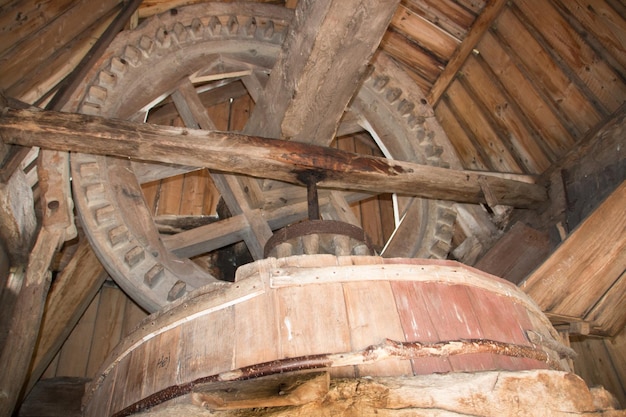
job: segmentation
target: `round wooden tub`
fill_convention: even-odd
[[[568,349],[559,343],[559,336],[533,301],[511,283],[455,262],[411,259],[386,259],[378,257],[337,257],[329,255],[311,255],[258,261],[239,268],[236,282],[202,288],[167,308],[150,316],[114,350],[86,392],[84,400],[85,416],[124,416],[164,403],[191,402],[195,389],[213,383],[262,377],[295,371],[327,369],[332,377],[403,376],[470,371],[548,369],[568,370],[566,362],[558,357]]]

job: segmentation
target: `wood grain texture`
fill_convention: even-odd
[[[626,267],[626,218],[622,215],[626,205],[626,181],[620,186],[557,248],[555,252],[522,283],[521,288],[537,301],[544,311],[576,317],[585,317],[591,307],[609,292]],[[621,321],[624,315],[604,308],[607,314],[613,315],[617,321]]]
[[[223,171],[270,178],[303,185],[306,175],[320,175],[318,186],[376,192],[394,192],[431,198],[467,202],[486,202],[478,178],[484,176],[500,204],[527,207],[548,198],[542,186],[502,178],[486,173],[453,170],[348,153],[334,149],[291,141],[275,140],[244,135],[138,124],[124,121],[116,121],[85,115],[8,109],[0,122],[4,142],[26,146],[47,146],[65,150],[123,156],[170,163],[204,166]]]

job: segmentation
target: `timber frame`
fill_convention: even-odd
[[[2,324],[2,362],[12,364],[0,378],[0,416],[8,415],[37,381],[108,275],[83,236],[71,261],[58,274],[46,302],[55,255],[77,236],[67,151],[173,164],[185,171],[207,167],[233,215],[209,244],[242,239],[258,259],[274,225],[263,214],[261,185],[253,178],[269,178],[301,186],[314,183],[324,190],[321,200],[329,214],[357,223],[348,205],[382,191],[446,201],[443,219],[447,243],[433,248],[440,256],[456,259],[519,284],[538,304],[562,333],[613,337],[622,333],[626,322],[626,251],[624,211],[626,112],[625,5],[619,0],[563,1],[442,1],[437,7],[418,0],[282,1],[294,23],[272,72],[274,77],[224,61],[207,79],[225,74],[242,81],[218,87],[230,97],[251,96],[259,109],[241,132],[221,132],[206,111],[211,98],[195,91],[192,77],[181,81],[168,102],[152,115],[155,121],[181,116],[182,127],[161,126],[75,112],[79,95],[99,99],[99,84],[84,85],[92,66],[124,25],[185,4],[182,0],[159,1],[147,4],[106,0],[92,11],[84,0],[58,6],[59,20],[43,15],[29,21],[42,26],[36,36],[13,17],[1,28],[12,35],[0,40],[0,88],[4,89],[0,112],[0,247],[3,286],[24,281],[18,296],[0,292],[1,316],[14,318]],[[392,62],[403,73],[400,84],[415,83],[423,92],[409,113],[437,140],[425,147],[427,154],[446,161],[434,166],[361,154],[328,147],[333,137],[362,131],[363,127],[346,112],[357,86],[368,78],[375,60]],[[163,237],[166,246],[178,256],[195,255],[193,245],[208,242],[188,233]],[[218,19],[211,27],[248,33],[259,28],[243,21]],[[41,40],[59,32],[59,41],[48,48],[53,55],[37,52]],[[56,94],[61,79],[76,67],[75,73]],[[389,98],[398,92],[377,78]],[[31,16],[14,1],[16,15]],[[90,37],[101,39],[88,53]],[[405,95],[393,105],[406,109]],[[212,229],[206,223],[197,233]],[[393,245],[402,247],[403,235]],[[300,59],[289,50],[302,51]],[[172,31],[173,39],[184,34]],[[92,279],[80,280],[87,272]]]

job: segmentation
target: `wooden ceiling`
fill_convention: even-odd
[[[617,110],[626,96],[626,5],[621,0],[513,0],[401,0],[380,48],[396,59],[424,91],[466,169],[539,174],[561,157],[591,129]],[[31,0],[3,1],[0,11],[0,87],[10,96],[38,105],[46,104],[57,85],[74,67],[121,8],[120,0],[103,0],[96,7],[89,0],[63,0],[47,3]],[[143,1],[133,21],[137,22],[147,17],[194,1],[170,0]],[[295,7],[296,1],[265,1]]]
[[[603,126],[611,123],[619,125],[610,142],[615,166],[614,182],[624,182],[624,102],[626,98],[626,0],[402,0],[380,45],[380,50],[391,56],[423,91],[459,160],[458,168],[546,176],[565,164],[576,164],[571,157],[582,158]],[[7,95],[41,107],[47,104],[62,81],[76,66],[110,24],[124,5],[121,0],[57,0],[50,2],[39,0],[0,0],[0,88]],[[619,246],[604,251],[606,241],[595,239],[593,249],[597,268],[590,279],[573,265],[567,276],[579,278],[570,282],[561,280],[556,287],[542,277],[526,285],[540,298],[551,295],[541,307],[568,322],[579,320],[600,320],[605,334],[623,330],[626,277],[623,271],[624,253]],[[145,0],[127,26],[134,27],[147,17],[198,1],[194,0]],[[619,245],[624,245],[624,238],[601,213],[590,220],[603,224],[591,237],[613,236]],[[599,228],[592,223],[591,232],[572,234],[578,243],[573,252],[583,260],[579,249],[590,243],[588,235]],[[623,185],[616,196],[618,206],[605,206],[601,209],[618,217],[625,193]],[[604,192],[591,203],[585,202],[577,213],[589,214],[608,193]],[[296,8],[297,0],[257,0],[292,8]],[[459,248],[472,231],[457,232],[453,248]],[[573,285],[586,288],[587,297],[582,299],[568,292]],[[555,261],[546,266],[557,280],[563,272]],[[604,274],[601,264],[612,265],[611,276]],[[587,199],[584,187],[576,195],[581,201]],[[503,246],[497,256],[514,246]],[[587,176],[587,171],[581,170],[578,179]],[[514,233],[509,241],[519,245]],[[572,316],[571,304],[578,311]]]

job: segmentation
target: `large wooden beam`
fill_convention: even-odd
[[[244,174],[256,177],[274,179],[301,185],[314,181],[321,187],[382,193],[392,192],[428,198],[474,203],[484,203],[488,193],[490,202],[519,207],[530,207],[547,198],[545,189],[538,185],[502,178],[485,173],[447,169],[360,155],[335,149],[290,141],[276,140],[230,133],[159,126],[107,119],[86,115],[5,108],[0,119],[0,135],[6,143],[86,153],[127,157],[150,161],[205,167],[220,171]]]
[[[521,284],[521,288],[537,302],[545,313],[588,320],[596,327],[595,332],[613,335],[622,330],[626,321],[626,301],[623,294],[626,289],[626,281],[624,274],[626,267],[626,219],[624,212],[626,205],[626,180],[588,217],[581,223],[544,263],[540,266]]]
[[[69,263],[57,277],[48,295],[42,321],[38,343],[33,358],[30,375],[26,388],[27,394],[39,379],[55,356],[101,287],[108,275],[92,250],[90,245],[86,239],[81,242]]]
[[[43,312],[45,300],[50,283],[51,276],[48,268],[59,243],[62,232],[60,228],[54,229],[42,228],[30,256],[27,267],[16,272],[24,274],[22,287],[17,299],[16,305],[9,329],[9,333],[0,355],[0,362],[3,368],[0,374],[0,417],[10,416],[15,407],[25,381],[39,331],[39,326]]]
[[[295,19],[277,62],[272,70],[263,94],[257,103],[244,132],[274,138],[285,138],[323,145],[328,145],[335,135],[340,120],[350,100],[360,84],[370,59],[380,42],[400,0],[300,0],[295,11]]]

